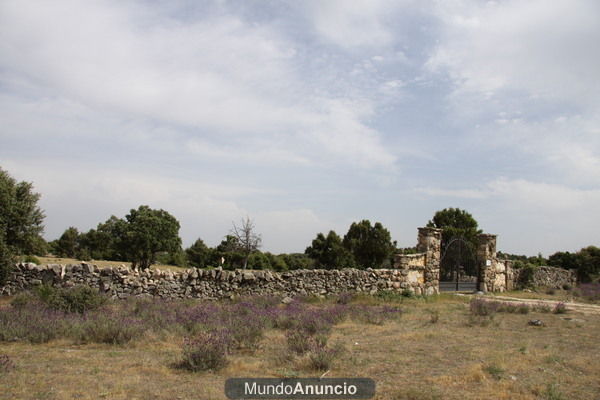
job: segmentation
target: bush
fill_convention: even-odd
[[[79,326],[74,324],[70,333],[81,343],[104,343],[121,345],[141,336],[146,330],[141,321],[124,316],[109,312],[99,312],[90,316],[86,316]]]
[[[312,346],[309,355],[309,359],[311,368],[321,371],[330,370],[333,360],[339,356],[343,352],[343,348],[341,344],[339,344],[332,348],[329,348],[325,346],[318,345]]]
[[[57,310],[74,313],[75,312],[82,314],[88,311],[97,309],[108,301],[108,298],[96,289],[86,286],[78,286],[66,289],[57,289],[51,286],[44,285],[38,288],[36,292],[39,298],[51,308]]]
[[[553,310],[553,313],[556,314],[562,314],[567,312],[566,306],[564,302],[560,302],[558,303],[557,303]]]
[[[39,302],[39,299],[35,295],[30,292],[21,292],[14,296],[14,297],[11,302],[11,306],[15,308],[16,309],[21,309],[34,302]]]
[[[181,364],[182,367],[191,371],[219,370],[227,365],[227,359],[228,349],[231,344],[231,338],[226,330],[203,332],[192,339],[186,338],[183,347],[183,360]]]
[[[496,313],[500,305],[499,303],[478,298],[473,298],[470,302],[470,310],[473,315],[482,316],[490,316]]]
[[[15,259],[10,249],[6,244],[3,238],[2,232],[0,232],[0,286],[4,285],[7,281],[11,274],[13,270],[15,262]]]
[[[307,352],[311,347],[311,337],[306,335],[305,333],[298,330],[294,330],[286,332],[286,337],[288,349],[292,352],[298,354],[303,354]]]
[[[10,341],[21,340],[28,341],[32,343],[45,343],[58,337],[64,332],[65,322],[65,318],[64,314],[46,307],[40,304],[28,303],[19,308],[9,307],[0,310],[0,341]]]

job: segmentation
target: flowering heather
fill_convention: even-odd
[[[330,370],[333,360],[338,357],[342,353],[343,349],[341,346],[336,346],[332,348],[329,347],[316,345],[311,347],[309,354],[310,365],[313,369],[321,371]]]
[[[54,339],[60,336],[64,333],[65,327],[73,318],[62,312],[54,310],[39,304],[33,304],[24,305],[17,308],[11,307],[0,309],[0,341],[7,341],[21,340],[33,343],[44,343]]]
[[[228,350],[231,344],[231,337],[226,329],[212,331],[200,332],[193,338],[185,338],[183,348],[183,360],[181,364],[182,367],[192,371],[218,370],[227,365],[227,358]]]
[[[136,338],[139,338],[147,329],[140,320],[127,316],[115,311],[103,310],[103,311],[85,315],[79,325],[74,331],[77,340],[82,343],[95,343],[124,344]]]
[[[577,289],[577,293],[582,297],[588,300],[593,301],[600,301],[600,283],[585,283],[579,285]]]
[[[489,301],[479,298],[473,298],[470,302],[470,310],[473,315],[484,316],[490,316],[496,313],[500,307],[501,304],[499,302]]]
[[[183,327],[187,332],[192,333],[202,330],[210,326],[218,326],[222,324],[222,307],[214,303],[203,302],[198,304],[185,307],[180,307],[176,312],[176,324]]]

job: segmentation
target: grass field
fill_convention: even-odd
[[[490,317],[475,316],[469,311],[468,298],[445,295],[430,299],[396,299],[391,302],[403,309],[401,318],[378,325],[347,319],[333,327],[329,343],[339,343],[345,349],[327,372],[327,377],[371,377],[377,382],[377,399],[597,399],[600,392],[600,315],[559,314],[531,312],[527,314],[498,313]],[[124,345],[90,344],[80,345],[64,338],[41,344],[18,342],[0,342],[0,354],[8,355],[15,365],[14,369],[0,373],[0,399],[224,399],[223,386],[227,377],[316,377],[324,372],[312,369],[305,357],[287,355],[285,333],[278,329],[269,329],[256,350],[238,350],[229,357],[229,365],[217,372],[191,372],[174,367],[181,361],[183,336],[178,334],[157,334],[148,332],[138,339]],[[363,297],[355,302],[373,306],[382,304],[382,299]],[[530,319],[541,319],[544,327],[528,326]],[[326,302],[310,305],[317,308],[326,306]]]

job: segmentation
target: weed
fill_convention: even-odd
[[[505,370],[497,365],[495,364],[491,364],[489,365],[484,367],[483,370],[495,379],[500,380],[505,372]]]
[[[440,314],[438,310],[428,310],[430,317],[429,322],[433,324],[437,323],[439,320],[439,316]]]
[[[2,354],[0,354],[0,375],[7,373],[14,369],[15,367],[13,362],[8,355]]]
[[[567,312],[566,306],[564,302],[561,302],[557,303],[552,312],[555,314],[563,314]]]
[[[543,394],[545,400],[564,400],[565,398],[563,394],[558,390],[558,385],[556,384],[548,384],[546,390]]]

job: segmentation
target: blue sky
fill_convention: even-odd
[[[114,214],[121,217],[142,203],[169,211],[181,221],[181,234],[186,246],[199,237],[214,246],[229,232],[232,222],[250,215],[263,237],[263,250],[275,252],[302,251],[318,233],[333,229],[343,235],[352,221],[364,219],[383,222],[401,246],[413,246],[417,231],[442,207],[461,207],[472,213],[484,231],[499,234],[498,247],[503,251],[533,255],[600,244],[600,11],[598,1],[248,1],[18,1],[0,2],[0,166],[19,179],[33,182],[46,212],[46,238],[55,239],[70,225],[86,231]]]

